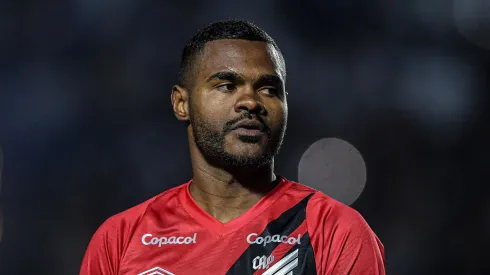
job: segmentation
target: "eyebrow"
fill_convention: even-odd
[[[235,72],[229,71],[224,71],[222,72],[218,72],[210,76],[206,81],[207,82],[218,79],[221,80],[226,80],[234,82],[245,82],[245,77]],[[276,75],[261,75],[257,80],[257,82],[279,83],[283,83],[280,77]]]
[[[238,81],[244,82],[245,80],[245,78],[241,75],[235,72],[229,71],[226,71],[222,72],[218,72],[210,76],[206,81],[207,82],[218,79],[221,80],[226,80],[235,82]]]

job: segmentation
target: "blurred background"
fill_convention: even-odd
[[[490,2],[481,0],[422,0],[400,1],[322,0],[283,1],[251,0],[244,1],[54,0],[47,1],[1,0],[0,5],[0,141],[4,156],[3,183],[1,197],[4,216],[4,230],[0,248],[0,274],[77,274],[86,246],[97,227],[110,216],[190,179],[191,171],[184,125],[174,118],[170,104],[170,88],[176,81],[182,47],[198,29],[216,20],[238,18],[253,21],[268,32],[278,43],[286,59],[288,74],[289,125],[284,147],[277,161],[277,173],[296,181],[298,163],[304,151],[316,140],[326,137],[338,137],[350,142],[361,152],[367,165],[367,184],[363,194],[352,206],[363,215],[385,246],[388,275],[457,274],[490,274],[488,263],[490,239],[489,161],[490,145],[489,123],[490,103]]]

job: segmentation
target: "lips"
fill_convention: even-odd
[[[264,124],[257,120],[246,120],[239,123],[232,128],[234,132],[238,134],[238,135],[247,136],[259,136],[263,134],[265,132],[266,128]]]
[[[233,129],[234,130],[241,128],[245,129],[254,130],[264,131],[265,129],[265,125],[257,120],[245,120],[247,121],[243,121],[234,126]]]

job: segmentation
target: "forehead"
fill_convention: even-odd
[[[276,49],[271,45],[265,42],[229,39],[224,39],[208,42],[205,46],[199,62],[199,78],[206,77],[220,71],[233,71],[248,77],[256,77],[265,74],[277,74],[282,80],[280,56]]]

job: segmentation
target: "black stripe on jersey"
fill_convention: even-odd
[[[313,247],[311,245],[310,241],[310,237],[307,232],[301,239],[301,244],[298,244],[291,248],[285,255],[288,255],[298,249],[298,265],[293,270],[293,275],[299,274],[304,275],[315,275],[317,274],[316,270],[316,266]]]
[[[306,207],[310,198],[315,194],[313,192],[295,205],[281,214],[277,219],[270,222],[259,236],[262,237],[277,235],[288,236],[300,226],[306,218]],[[256,272],[253,267],[253,262],[254,258],[262,256],[269,256],[280,243],[276,242],[270,242],[265,246],[262,244],[251,244],[230,268],[226,274],[229,275],[245,275],[252,274]],[[243,236],[243,241],[246,242],[247,236]],[[302,245],[304,236],[302,236],[301,241]],[[309,236],[308,238],[308,245],[309,243]],[[278,259],[273,262],[279,261]]]

